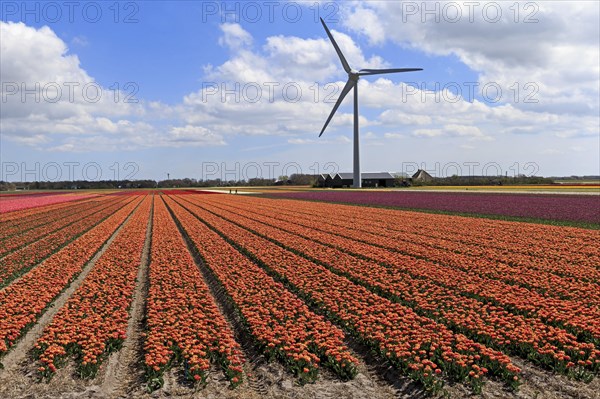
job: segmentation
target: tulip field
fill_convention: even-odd
[[[506,217],[544,220],[549,221],[598,224],[600,220],[599,186],[586,186],[591,195],[571,194],[560,193],[561,187],[552,187],[553,194],[542,194],[530,193],[526,195],[500,191],[496,192],[476,192],[471,186],[471,191],[455,192],[432,191],[427,192],[411,191],[363,192],[341,191],[305,191],[287,192],[283,191],[272,194],[279,197],[353,204],[362,204],[409,209],[421,209],[442,212],[457,212],[469,214],[494,216],[498,218]]]
[[[374,207],[306,200],[282,196],[232,195],[190,190],[107,192],[0,196],[0,398],[134,397],[341,398],[445,397],[548,398],[600,398],[600,229],[519,222]],[[523,196],[519,211],[538,208]],[[598,211],[569,209],[569,213],[594,214]],[[543,198],[545,208],[553,208],[552,198]],[[501,209],[500,197],[494,198],[494,207]],[[559,197],[577,204],[577,198]]]

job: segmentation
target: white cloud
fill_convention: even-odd
[[[74,45],[81,47],[86,47],[89,45],[89,41],[88,40],[85,36],[81,35],[79,35],[74,37],[71,39],[71,43]]]
[[[157,147],[169,147],[225,145],[223,138],[205,128],[189,124],[181,127],[159,127],[149,123],[156,113],[173,117],[174,111],[159,103],[143,104],[127,103],[115,100],[114,92],[98,84],[81,66],[77,56],[69,53],[67,45],[48,27],[34,28],[21,23],[0,22],[1,49],[0,66],[3,93],[0,123],[3,138],[19,144],[52,151],[79,152]],[[102,95],[95,101],[96,91]],[[120,93],[119,99],[123,99],[125,93]],[[82,89],[88,85],[88,93]]]
[[[418,129],[414,131],[413,135],[416,137],[429,137],[427,138],[438,137],[444,135],[444,133],[442,129]]]
[[[318,141],[315,139],[305,139],[297,138],[293,138],[287,140],[288,143],[297,145],[312,144],[316,144]]]
[[[371,131],[369,131],[362,135],[362,137],[363,139],[368,140],[373,140],[378,138],[377,134]]]
[[[341,70],[337,56],[327,38],[305,39],[297,37],[275,36],[267,38],[263,46],[254,51],[240,49],[236,46],[252,44],[253,38],[239,24],[223,24],[221,42],[233,50],[231,57],[221,65],[207,67],[207,77],[215,81],[217,93],[209,93],[213,88],[190,93],[179,105],[169,106],[156,102],[136,105],[111,103],[110,98],[98,103],[91,103],[81,100],[34,104],[11,101],[3,109],[2,127],[8,138],[23,143],[45,145],[59,135],[63,135],[63,147],[60,142],[52,148],[68,150],[76,144],[79,151],[90,151],[99,148],[145,148],[149,146],[226,145],[225,137],[232,135],[276,135],[289,137],[288,144],[310,143],[315,139],[334,104],[324,99],[335,100],[345,81],[335,81],[336,92],[321,85],[316,92],[314,82],[302,75],[308,70],[317,81],[338,75]],[[594,124],[586,123],[577,131],[563,131],[569,121],[567,117],[516,109],[513,105],[490,107],[477,101],[437,102],[428,96],[424,102],[418,90],[409,91],[407,85],[380,78],[374,81],[362,80],[359,85],[361,109],[378,108],[383,110],[376,119],[368,119],[361,110],[360,127],[377,127],[404,126],[408,130],[384,132],[383,137],[465,137],[469,139],[490,139],[493,135],[527,132],[540,134],[540,125],[553,126],[542,130],[559,135],[594,134]],[[21,24],[3,24],[3,51],[2,80],[31,81],[74,81],[82,85],[95,82],[81,67],[77,57],[68,53],[66,45],[48,28],[34,29]],[[360,67],[381,67],[387,64],[379,57],[366,58],[349,36],[334,30],[334,34],[349,59]],[[346,138],[351,137],[352,116],[349,107],[353,95],[349,95],[331,122],[326,135],[317,142],[324,144],[343,127]],[[28,54],[40,51],[45,50],[43,62],[33,60]],[[238,95],[223,95],[223,91],[236,88]],[[17,37],[27,37],[27,43],[22,46],[17,44]],[[156,127],[152,119],[168,121]],[[291,98],[299,89],[302,94],[298,99]],[[101,137],[106,137],[106,145],[101,144]]]
[[[211,132],[209,129],[199,126],[186,125],[182,127],[172,127],[164,143],[173,145],[177,144],[186,145],[201,145],[203,146],[208,145],[212,146],[217,145],[224,145],[226,144],[222,136]]]
[[[600,27],[598,23],[600,6],[599,2],[566,2],[562,1],[518,3],[510,2],[463,2],[439,1],[429,4],[421,2],[374,1],[355,3],[347,7],[345,23],[351,30],[368,36],[371,42],[381,44],[387,41],[438,56],[455,55],[465,64],[479,73],[480,87],[487,83],[498,83],[505,93],[511,93],[518,87],[520,92],[514,105],[521,109],[585,115],[599,115],[600,63]],[[522,101],[537,88],[537,104]],[[495,21],[496,7],[501,7],[499,20]],[[450,21],[457,15],[462,16],[455,22]],[[460,14],[456,14],[456,6],[460,7]],[[511,102],[510,96],[506,96],[506,100]],[[536,86],[524,87],[529,83]],[[426,10],[434,11],[428,14]]]
[[[0,31],[2,38],[1,47],[2,82],[29,82],[33,76],[39,82],[44,83],[48,82],[67,81],[86,83],[92,80],[79,65],[79,60],[77,56],[67,54],[68,49],[65,43],[47,26],[37,29],[29,27],[22,23],[5,22],[0,21]],[[35,60],[31,59],[35,53]]]
[[[183,105],[177,110],[186,123],[200,124],[224,135],[247,135],[292,136],[288,144],[307,144],[316,139],[346,80],[330,82],[337,76],[345,76],[336,53],[326,37],[315,39],[280,35],[266,38],[264,45],[252,50],[237,50],[232,52],[230,58],[222,64],[206,68],[206,78],[211,81],[210,86],[184,96]],[[333,31],[350,62],[356,62],[358,67],[380,67],[386,64],[378,57],[367,58],[348,35]],[[328,137],[341,127],[351,136],[353,117],[348,107],[353,99],[350,94],[332,120],[324,136],[317,142],[322,144],[330,141]],[[376,122],[360,115],[360,126],[368,126]],[[240,96],[225,95],[226,91],[237,88]]]
[[[432,118],[428,115],[420,115],[410,114],[405,112],[393,110],[386,110],[379,116],[379,120],[386,125],[395,125],[399,124],[412,125],[428,125],[432,123]]]
[[[96,83],[81,66],[77,56],[69,53],[66,45],[48,26],[36,29],[22,23],[0,22],[1,49],[0,66],[3,95],[0,119],[3,135],[6,139],[35,146],[48,145],[57,134],[78,134],[115,133],[126,121],[119,118],[142,116],[145,110],[139,105],[113,101],[113,92]]]
[[[384,42],[385,38],[385,32],[382,26],[379,22],[379,18],[374,10],[367,8],[363,8],[359,6],[360,11],[356,11],[347,16],[344,23],[355,31],[367,36],[371,44],[380,44]]]
[[[370,2],[340,6],[349,16],[345,23],[353,30],[367,36],[371,44],[421,49],[433,56],[453,54],[479,74],[480,82],[492,80],[509,87],[509,83],[535,81],[539,88],[539,104],[509,102],[492,106],[476,100],[436,101],[432,95],[385,78],[361,79],[359,85],[362,138],[374,143],[387,142],[370,161],[385,170],[384,160],[397,159],[399,152],[417,157],[451,154],[461,157],[461,151],[447,151],[451,146],[494,160],[497,153],[512,158],[516,141],[526,158],[540,140],[545,140],[543,148],[590,148],[588,143],[597,143],[600,134],[598,124],[598,40],[580,32],[579,28],[595,32],[589,23],[598,12],[586,4],[578,4],[565,11],[555,5],[541,6],[538,17],[545,21],[535,26],[505,23],[491,24],[478,20],[472,24],[398,23],[398,2]],[[231,136],[264,136],[274,137],[267,147],[280,146],[310,160],[318,152],[325,158],[339,155],[331,150],[352,142],[352,93],[347,97],[322,138],[317,137],[346,79],[335,51],[322,30],[312,37],[270,36],[260,43],[238,24],[223,24],[220,44],[230,50],[229,59],[217,65],[205,65],[203,80],[217,83],[217,92],[211,94],[208,88],[193,87],[180,103],[172,105],[142,101],[138,104],[114,103],[108,95],[95,104],[78,97],[72,101],[22,103],[18,93],[3,104],[0,122],[4,138],[23,145],[66,152],[108,150],[131,150],[155,147],[218,146],[234,142]],[[96,83],[59,37],[48,27],[36,29],[22,24],[0,22],[2,38],[1,82],[49,83],[53,82]],[[334,29],[333,33],[353,68],[385,67],[389,64],[378,55],[368,56],[349,35]],[[299,87],[303,94],[292,102],[283,90],[286,83],[292,91]],[[240,87],[239,97],[222,95],[223,90],[236,84]],[[257,101],[249,101],[250,89],[257,86],[263,91]],[[597,154],[582,159],[598,162]],[[315,81],[320,83],[319,91],[315,94]],[[365,144],[365,158],[369,159],[369,150]],[[323,83],[334,82],[326,91]],[[339,156],[352,159],[350,152]],[[381,25],[373,26],[375,16]],[[364,162],[365,170],[372,169]]]
[[[477,126],[460,125],[454,124],[444,125],[444,130],[449,133],[453,135],[461,136],[474,137],[484,137],[484,135],[481,131]]]
[[[547,148],[540,151],[539,152],[540,154],[549,155],[554,155],[563,154],[564,152],[558,149],[552,148]]]
[[[219,26],[224,35],[219,38],[219,44],[229,47],[231,49],[239,49],[239,48],[251,46],[253,41],[252,36],[237,23],[225,23]]]
[[[393,139],[406,138],[406,135],[401,133],[394,133],[388,132],[384,134],[384,138],[389,139]]]

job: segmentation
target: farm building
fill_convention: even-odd
[[[424,170],[420,169],[412,176],[412,180],[415,181],[428,182],[433,180],[434,178],[427,172]]]
[[[395,182],[394,176],[387,172],[381,172],[377,173],[361,173],[362,187],[393,187]],[[327,180],[325,180],[326,186],[335,188],[350,187],[353,185],[353,173],[336,173],[331,179],[330,184],[327,184]]]
[[[320,187],[331,187],[332,180],[332,176],[329,174],[319,174],[317,178],[317,186]]]
[[[387,172],[380,172],[378,173],[364,173],[361,175],[362,181],[362,187],[393,187],[395,184],[395,177],[391,174]]]
[[[338,173],[332,176],[331,187],[335,188],[350,187],[352,186],[353,182],[353,173],[347,173],[341,172],[343,173]]]

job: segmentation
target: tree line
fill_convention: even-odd
[[[61,181],[51,182],[47,181],[23,182],[8,182],[0,181],[0,191],[29,190],[65,190],[88,189],[133,189],[156,188],[190,188],[223,187],[257,186],[291,185],[306,186],[316,186],[317,176],[306,174],[293,174],[289,176],[280,176],[276,179],[252,178],[248,180],[232,180],[210,179],[206,180],[190,178],[159,180],[112,180],[90,181],[81,180],[73,181]],[[535,176],[518,175],[514,177],[490,176],[454,176],[439,178],[433,178],[427,181],[414,181],[410,178],[398,177],[395,185],[399,187],[414,186],[467,186],[490,185],[519,185],[552,184],[556,178],[550,178]]]
[[[84,180],[68,181],[46,181],[24,182],[10,182],[0,181],[0,191],[29,190],[64,190],[87,189],[133,189],[156,188],[178,188],[185,187],[189,188],[198,187],[227,187],[250,186],[271,186],[280,184],[285,185],[312,185],[316,180],[316,176],[303,174],[293,174],[290,176],[281,176],[276,179],[252,178],[248,180],[232,180],[210,179],[205,180],[192,178],[172,179],[158,181],[149,179],[145,180],[110,180],[88,181]]]

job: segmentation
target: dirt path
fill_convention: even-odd
[[[7,398],[16,398],[25,397],[29,398],[48,397],[56,397],[56,390],[78,390],[82,383],[75,381],[71,378],[73,367],[66,367],[46,385],[37,383],[38,377],[33,363],[28,356],[35,344],[58,311],[62,308],[71,296],[79,287],[87,275],[93,268],[97,261],[101,257],[133,215],[137,210],[137,206],[113,233],[96,254],[86,264],[81,272],[48,308],[33,326],[1,360],[5,368],[0,370],[0,397]]]
[[[173,213],[169,208],[184,239],[218,306],[235,333],[235,337],[242,347],[246,361],[244,368],[246,382],[237,388],[235,392],[219,392],[218,397],[237,398],[339,398],[390,399],[399,396],[399,391],[393,385],[397,379],[395,375],[391,378],[381,378],[374,372],[374,368],[361,361],[358,368],[359,374],[351,381],[342,381],[326,369],[322,369],[317,380],[313,383],[300,386],[292,374],[287,371],[279,362],[275,361],[270,362],[257,351],[249,334],[230,302],[226,291],[217,280],[210,269],[206,266],[191,240],[185,232]],[[209,383],[206,389],[202,391],[203,396],[210,397],[211,385],[217,385]],[[358,358],[364,358],[352,348],[353,355]]]
[[[74,362],[69,361],[65,367],[61,368],[50,382],[39,382],[35,362],[31,361],[29,354],[44,329],[80,285],[132,215],[133,211],[87,264],[79,275],[42,316],[37,323],[13,348],[3,359],[6,368],[0,371],[0,399],[30,399],[129,398],[221,398],[244,399],[267,398],[350,398],[359,399],[426,398],[422,388],[405,377],[379,357],[350,337],[345,341],[355,356],[361,360],[356,378],[345,383],[324,368],[315,383],[299,386],[295,378],[277,361],[268,362],[256,349],[251,338],[228,300],[228,296],[208,267],[204,264],[177,220],[178,226],[220,310],[229,323],[242,347],[247,361],[244,365],[245,382],[235,390],[230,389],[228,382],[220,369],[214,367],[209,370],[206,387],[195,388],[183,382],[181,371],[178,367],[165,373],[165,386],[151,394],[145,390],[143,371],[143,342],[145,306],[149,284],[149,272],[153,209],[149,217],[144,246],[131,307],[126,339],[122,348],[109,356],[94,379],[84,380],[76,377]],[[447,383],[445,391],[440,397],[455,399],[471,398],[476,399],[560,399],[564,398],[585,399],[600,399],[600,377],[588,384],[546,371],[518,358],[512,358],[513,363],[522,368],[523,384],[517,392],[510,391],[499,381],[487,380],[481,395],[472,395],[464,385]]]
[[[211,367],[207,380],[208,384],[203,390],[203,394],[215,394],[219,397],[223,397],[229,393],[228,397],[243,398],[265,398],[267,393],[266,389],[262,383],[262,379],[256,375],[254,364],[258,356],[253,350],[248,337],[243,328],[239,319],[233,310],[231,304],[227,302],[225,290],[219,285],[211,272],[207,269],[193,243],[186,233],[168,204],[167,207],[180,232],[186,244],[187,248],[195,262],[216,303],[219,310],[226,320],[234,334],[236,341],[241,345],[246,362],[243,364],[245,381],[233,391],[226,392],[229,384],[224,377],[221,371]],[[172,379],[165,378],[165,387],[162,389],[167,389],[174,384]]]
[[[130,390],[142,383],[143,371],[140,366],[143,361],[143,332],[145,328],[143,322],[146,300],[148,292],[150,255],[154,204],[152,204],[147,226],[146,237],[136,281],[137,281],[130,310],[130,317],[127,330],[127,336],[121,349],[109,357],[99,392],[100,396],[109,398],[126,396]]]
[[[520,387],[518,392],[514,393],[511,397],[518,398],[544,398],[551,399],[566,398],[589,399],[600,399],[600,378],[596,377],[590,383],[586,383],[558,374],[553,374],[518,358],[512,357],[511,361],[516,365],[522,369],[522,375],[523,383]]]

